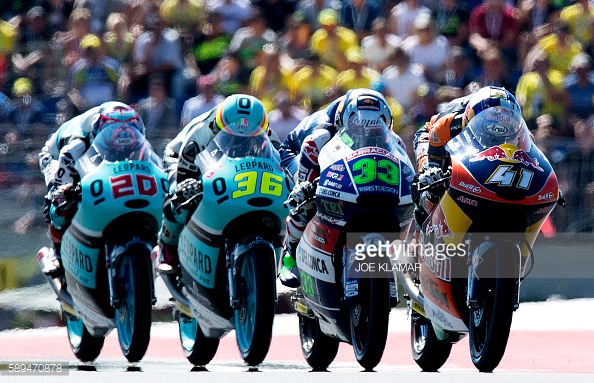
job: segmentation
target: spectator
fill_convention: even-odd
[[[438,78],[438,83],[441,85],[438,90],[438,94],[441,102],[448,102],[456,98],[463,96],[465,87],[472,82],[472,77],[469,70],[470,68],[470,64],[463,49],[457,46],[450,47],[444,70]]]
[[[337,12],[341,9],[341,0],[300,0],[297,5],[297,9],[302,12],[307,20],[314,30],[320,29],[319,16],[322,11],[326,9],[331,9]]]
[[[266,20],[268,26],[275,32],[282,32],[285,28],[288,18],[295,12],[296,6],[295,0],[252,0],[252,4],[260,10]]]
[[[246,27],[240,29],[234,34],[229,47],[230,51],[238,54],[241,61],[241,79],[246,85],[249,81],[249,78],[252,72],[261,62],[263,54],[262,48],[266,44],[275,42],[276,36],[274,32],[267,27],[266,20],[258,9],[254,9],[251,13],[249,18],[246,22]]]
[[[119,79],[119,65],[117,61],[102,54],[101,40],[95,35],[89,34],[83,38],[80,44],[84,56],[72,66],[70,76],[70,86],[69,97],[76,109],[76,114],[82,113],[93,107],[108,101],[115,100],[117,95],[116,92]]]
[[[528,127],[532,130],[537,127],[536,121],[539,116],[546,114],[550,114],[555,120],[554,126],[558,127],[562,120],[564,112],[563,107],[563,94],[562,81],[563,77],[560,72],[550,69],[548,59],[544,53],[536,46],[527,58],[526,71],[519,80],[516,90],[516,98],[522,109],[522,113]]]
[[[319,56],[322,63],[332,67],[338,71],[342,71],[348,68],[348,64],[346,60],[346,52],[351,49],[356,49],[359,47],[357,35],[350,29],[337,25],[338,21],[338,12],[332,9],[326,9],[321,12],[318,20],[321,27],[312,35],[310,45],[311,51]]]
[[[518,58],[519,62],[524,62],[528,51],[543,37],[551,31],[551,20],[558,18],[559,13],[556,7],[548,0],[520,0],[518,3],[519,14],[518,19],[520,34],[519,51]]]
[[[360,51],[357,49],[353,49],[347,52],[347,58],[350,68],[340,73],[336,79],[336,84],[345,94],[348,90],[358,88],[371,88],[371,84],[375,83],[379,77],[379,72],[364,66]]]
[[[543,50],[549,60],[552,69],[559,71],[565,75],[568,73],[568,69],[573,58],[582,51],[582,47],[580,43],[575,40],[569,33],[569,27],[564,21],[558,21],[553,28],[553,33],[548,35],[540,40],[537,45]]]
[[[372,25],[372,30],[373,34],[362,39],[361,44],[361,50],[363,61],[370,68],[380,72],[389,66],[389,60],[395,50],[401,43],[401,39],[397,36],[389,32],[386,19],[380,17],[375,19]]]
[[[206,21],[207,15],[204,0],[164,0],[160,7],[160,12],[163,19],[168,24],[182,34],[190,34],[197,30],[201,30]]]
[[[284,141],[287,136],[302,120],[308,116],[306,111],[293,105],[292,104],[288,92],[282,91],[275,95],[275,102],[276,108],[268,113],[268,117],[271,130],[278,135],[280,142]]]
[[[451,46],[466,46],[468,42],[469,29],[468,31],[469,14],[463,3],[455,0],[440,0],[438,8],[433,14],[433,19],[435,20],[437,27],[437,33],[445,37]]]
[[[417,64],[422,67],[426,78],[436,78],[442,70],[448,54],[449,45],[444,36],[436,36],[434,25],[429,15],[421,15],[415,20],[414,27],[414,34],[403,41],[402,45],[403,49],[407,52],[413,64]]]
[[[302,101],[305,110],[312,112],[317,110],[326,103],[326,88],[330,87],[334,82],[339,73],[333,68],[321,63],[320,57],[316,53],[312,53],[305,59],[306,65],[302,68],[293,76],[292,93],[292,99]]]
[[[49,42],[52,37],[46,27],[46,12],[41,6],[35,6],[27,12],[24,26],[21,30],[20,36],[17,47],[12,56],[12,70],[14,75],[19,77],[24,76],[28,78],[32,81],[35,94],[41,94],[43,87],[43,81],[42,77],[47,76],[51,73],[52,67],[48,65],[51,58],[51,52],[49,46]]]
[[[225,97],[215,93],[216,78],[212,75],[203,75],[198,78],[196,85],[197,85],[198,93],[196,96],[189,99],[184,103],[181,115],[181,127],[185,126],[194,118],[212,109],[217,105],[224,101]]]
[[[241,63],[237,54],[227,53],[220,61],[212,72],[217,81],[217,93],[219,93],[225,97],[239,93],[246,93],[247,91],[246,87],[240,76]]]
[[[49,132],[43,129],[38,131],[34,124],[43,124],[46,111],[44,105],[34,97],[32,82],[27,78],[23,77],[16,80],[13,85],[12,92],[13,97],[7,106],[5,113],[4,124],[13,124],[12,131],[17,133],[19,139],[30,138],[45,138]]]
[[[47,26],[49,34],[53,36],[56,32],[65,30],[67,27],[68,20],[74,5],[74,0],[43,0],[38,3],[43,7],[47,15]]]
[[[409,120],[417,129],[421,127],[435,115],[438,113],[437,110],[439,104],[437,96],[437,89],[433,84],[425,83],[418,87],[415,105],[409,110]]]
[[[421,15],[425,15],[429,16],[431,13],[427,7],[420,5],[419,0],[404,0],[392,8],[390,12],[390,30],[403,39],[414,33],[414,21]]]
[[[392,60],[394,64],[385,69],[380,78],[379,85],[385,94],[393,98],[407,111],[414,103],[418,87],[426,81],[422,70],[419,66],[410,64],[410,56],[400,47],[395,50]]]
[[[106,31],[103,37],[103,43],[106,51],[106,55],[116,60],[121,64],[131,63],[134,43],[134,38],[131,32],[130,33],[123,13],[111,13],[107,19],[106,24]]]
[[[272,44],[266,44],[263,48],[263,64],[255,68],[251,74],[249,84],[250,94],[260,99],[267,112],[271,111],[274,107],[274,95],[281,91],[289,91],[291,78],[291,73],[281,66],[280,57],[280,53],[277,47]]]
[[[283,56],[287,59],[301,59],[307,56],[310,52],[309,47],[310,42],[313,31],[312,27],[301,11],[296,11],[289,20],[288,26],[287,30],[281,38],[279,42]]]
[[[148,77],[152,74],[159,74],[165,79],[167,92],[177,100],[182,100],[185,90],[182,81],[182,72],[184,68],[184,60],[182,55],[179,34],[173,29],[166,28],[162,19],[158,14],[152,14],[146,21],[147,31],[140,35],[136,42],[133,55],[133,66],[131,76],[130,92],[131,102],[136,102],[141,98],[146,97],[148,89]]]
[[[245,21],[249,18],[251,5],[250,0],[208,0],[207,5],[207,11],[211,13],[215,12],[221,14],[223,18],[222,23],[222,28],[225,34],[232,35],[239,30],[243,23]]]
[[[18,18],[11,23],[0,19],[0,84],[4,83],[5,74],[8,68],[8,57],[10,57],[14,49],[18,34],[19,29],[17,24]]]
[[[509,65],[515,64],[516,58],[518,27],[516,19],[514,16],[514,9],[511,5],[506,5],[505,0],[485,0],[482,4],[473,9],[470,16],[469,27],[471,35],[469,41],[470,45],[475,49],[480,57],[487,49],[496,47],[501,50]]]
[[[158,153],[163,153],[165,146],[164,139],[174,137],[178,131],[179,121],[176,112],[176,104],[174,99],[167,96],[166,85],[164,78],[157,74],[150,76],[149,83],[149,97],[139,100],[137,110],[146,128],[146,137],[153,145]]]
[[[211,73],[230,45],[231,37],[223,32],[222,25],[222,14],[215,12],[208,14],[208,22],[204,27],[201,32],[194,36],[194,44],[192,49],[195,60],[200,73],[205,74]]]
[[[359,41],[372,33],[372,24],[381,14],[380,4],[372,0],[344,0],[344,1],[341,11],[341,25],[352,30],[357,34]]]
[[[570,120],[581,119],[585,120],[594,114],[594,78],[591,71],[592,61],[590,57],[585,53],[580,53],[573,58],[569,69],[572,73],[565,78],[563,84],[565,91],[565,98],[566,102],[565,107],[566,112]]]
[[[91,12],[91,32],[98,36],[103,35],[105,23],[109,14],[116,12],[127,13],[129,6],[129,0],[103,0],[99,1],[95,0],[76,0],[73,8],[78,9],[82,8],[87,9]]]
[[[515,87],[515,83],[512,83],[509,79],[507,65],[503,58],[500,50],[496,48],[491,48],[485,52],[482,58],[482,70],[479,75],[475,80],[479,83],[481,87],[492,85],[502,87],[512,91]]]
[[[56,45],[62,46],[64,61],[65,66],[69,69],[82,57],[82,52],[80,48],[80,43],[84,36],[90,33],[91,13],[88,9],[82,8],[78,9],[74,9],[70,16],[68,24],[68,30],[64,32],[59,32],[54,35]]]
[[[584,48],[590,47],[593,43],[594,10],[591,6],[589,0],[577,0],[575,4],[563,8],[560,13],[560,20],[564,21],[569,27],[571,34],[575,37],[577,41],[581,43]]]

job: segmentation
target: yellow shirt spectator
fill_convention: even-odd
[[[407,122],[403,107],[393,98],[388,96],[385,96],[387,102],[389,107],[392,114],[393,120],[392,130],[396,133],[400,133]]]
[[[589,45],[592,41],[593,36],[592,33],[592,26],[594,23],[594,8],[590,7],[589,9],[590,13],[585,13],[581,4],[577,3],[564,8],[563,8],[560,14],[560,19],[567,23],[570,27],[571,33],[582,45]]]
[[[310,40],[310,50],[319,55],[323,63],[341,71],[348,69],[346,54],[348,50],[360,48],[356,33],[347,28],[337,25],[338,19],[338,13],[332,9],[325,9],[320,12],[319,21],[321,28],[314,32]]]
[[[569,73],[569,69],[568,68],[574,56],[583,51],[582,50],[582,45],[570,36],[567,37],[567,44],[561,44],[558,34],[549,34],[541,39],[538,43],[538,45],[545,53],[549,60],[551,69],[559,71],[565,75]]]
[[[367,67],[363,67],[358,74],[356,69],[349,69],[340,73],[336,79],[336,85],[342,90],[346,93],[348,90],[356,88],[370,88],[372,83],[381,75],[374,70]]]
[[[161,4],[160,11],[162,16],[165,21],[169,23],[175,28],[185,30],[189,32],[199,29],[203,26],[206,16],[205,4],[203,0],[166,0]]]
[[[557,101],[551,98],[549,94],[545,92],[545,88],[540,76],[537,72],[528,72],[522,76],[519,80],[516,91],[516,97],[522,108],[523,117],[527,120],[537,117],[544,114],[550,114],[554,117],[563,119],[564,113],[563,103]],[[547,76],[554,90],[560,93],[562,92],[562,87],[563,73],[551,69],[547,72]]]
[[[250,76],[249,85],[250,94],[260,99],[266,110],[268,112],[272,111],[275,107],[274,99],[277,93],[284,90],[290,91],[291,74],[288,70],[281,69],[277,75],[273,75],[270,71],[267,71],[265,65],[260,65],[253,70]]]
[[[301,100],[305,109],[311,111],[316,110],[326,102],[325,97],[326,88],[333,84],[338,74],[336,70],[329,66],[317,63],[314,59],[311,64],[303,67],[293,76],[292,87],[292,97],[297,101]]]

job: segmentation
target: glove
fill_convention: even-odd
[[[203,191],[201,182],[193,178],[189,178],[177,184],[175,194],[171,200],[172,205],[177,212],[181,209],[190,211],[196,208],[203,197]]]
[[[418,174],[418,190],[422,192],[423,191],[427,191],[434,195],[441,196],[445,192],[448,187],[448,180],[447,175],[443,172],[441,168],[437,167],[431,167]]]
[[[290,207],[295,209],[304,202],[309,201],[302,206],[300,210],[307,210],[312,208],[315,204],[315,197],[316,189],[314,185],[309,181],[305,181],[295,186],[295,188],[291,192],[287,200],[284,204],[286,208]],[[292,214],[299,213],[292,211]]]
[[[56,207],[55,212],[58,215],[62,217],[71,217],[74,213],[77,207],[78,203],[80,199],[80,189],[75,187],[73,184],[65,184],[57,187],[57,188],[50,192],[51,204]]]

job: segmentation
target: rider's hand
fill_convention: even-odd
[[[305,181],[295,186],[295,187],[290,193],[288,198],[285,202],[285,206],[295,208],[305,201],[310,201],[301,207],[305,210],[311,209],[315,203],[315,197],[316,189],[314,185],[309,181]]]
[[[437,167],[429,167],[422,172],[418,174],[418,187],[419,191],[427,191],[431,194],[435,196],[441,196],[446,190],[448,186],[448,182],[447,175],[443,172],[441,168]]]
[[[72,184],[65,184],[61,185],[51,192],[51,200],[53,205],[57,207],[56,213],[61,216],[70,216],[76,208],[79,201],[80,194],[78,189]]]
[[[203,195],[203,191],[201,182],[193,178],[189,178],[176,185],[176,189],[175,194],[172,199],[171,202],[173,206],[176,210],[183,209],[188,210],[192,210],[196,208],[199,203],[202,199]]]

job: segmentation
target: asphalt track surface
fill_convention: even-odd
[[[405,309],[394,309],[391,314],[389,336],[383,358],[375,373],[363,373],[356,362],[350,344],[341,344],[338,354],[328,373],[312,373],[302,357],[298,333],[298,323],[296,315],[276,315],[271,347],[265,362],[258,367],[258,373],[251,373],[239,356],[233,332],[223,338],[213,361],[207,366],[208,372],[192,372],[192,366],[185,359],[180,347],[176,323],[155,323],[152,328],[150,345],[144,360],[135,365],[130,365],[121,354],[115,331],[107,337],[102,353],[94,364],[86,365],[77,361],[70,351],[65,328],[58,327],[30,330],[13,330],[0,333],[0,363],[25,361],[36,363],[56,361],[69,362],[69,376],[44,376],[42,381],[79,381],[88,382],[127,381],[160,382],[171,379],[198,379],[209,382],[224,382],[241,380],[246,382],[277,383],[279,379],[310,382],[355,381],[360,382],[386,380],[408,381],[412,379],[430,382],[457,382],[469,380],[480,382],[594,382],[594,307],[594,299],[533,303],[523,303],[515,314],[512,329],[505,356],[493,374],[479,374],[470,361],[467,337],[454,346],[450,357],[439,373],[422,373],[411,357],[409,327]],[[39,376],[18,376],[4,372],[0,377],[0,381],[39,381]],[[96,374],[87,370],[97,370]]]

